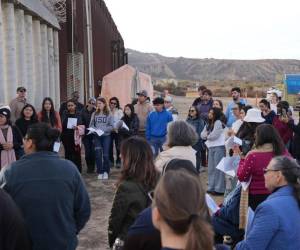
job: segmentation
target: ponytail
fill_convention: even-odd
[[[190,226],[188,232],[188,236],[187,243],[185,249],[186,250],[198,250],[200,249],[211,250],[213,249],[214,241],[214,236],[213,231],[211,227],[208,222],[198,215],[192,215],[191,217],[191,221]]]

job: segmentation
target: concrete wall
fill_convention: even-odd
[[[0,3],[0,103],[7,103],[16,96],[16,88],[19,86],[27,87],[28,101],[39,109],[41,108],[42,99],[47,96],[51,97],[57,107],[60,103],[59,70],[58,30],[33,12],[28,10],[28,6],[23,6],[21,0],[18,5],[10,2],[5,2],[1,0]],[[39,0],[34,7],[40,7],[46,14],[51,15],[44,9],[43,5],[37,6],[41,2]]]

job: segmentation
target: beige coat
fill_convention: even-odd
[[[164,165],[168,162],[173,159],[177,159],[190,160],[196,168],[196,151],[190,146],[175,146],[173,147],[161,152],[157,157],[155,161],[155,165],[157,170],[160,172],[162,172]]]
[[[9,105],[11,110],[11,117],[10,119],[13,124],[15,124],[16,120],[21,117],[21,112],[23,108],[26,104],[27,102],[26,98],[22,100],[23,99],[16,98],[12,100]]]
[[[152,110],[152,108],[151,104],[147,101],[142,104],[138,103],[134,105],[135,112],[137,115],[139,119],[139,131],[145,131],[146,122],[148,115]]]

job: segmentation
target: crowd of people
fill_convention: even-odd
[[[294,121],[293,110],[287,101],[281,100],[273,92],[271,100],[261,99],[257,106],[251,106],[241,96],[241,89],[236,87],[231,90],[232,101],[224,108],[221,99],[213,99],[213,92],[204,86],[198,88],[199,96],[188,109],[188,116],[182,120],[173,104],[173,99],[167,92],[151,101],[146,90],[138,91],[136,100],[125,105],[123,111],[117,96],[106,100],[103,96],[88,98],[86,105],[79,102],[79,92],[73,92],[72,98],[61,104],[58,113],[55,109],[55,105],[50,97],[44,98],[39,112],[27,99],[25,87],[17,87],[17,97],[8,104],[0,106],[0,150],[1,154],[0,193],[0,249],[76,249],[78,234],[88,221],[91,213],[90,199],[81,175],[85,165],[87,174],[97,174],[97,180],[104,181],[109,179],[111,167],[121,168],[108,224],[108,245],[114,249],[172,249],[200,250],[204,249],[300,249],[300,229],[297,222],[300,217],[300,124]],[[208,196],[224,196],[224,202],[215,210],[209,205]],[[199,177],[205,170],[208,174],[207,190]],[[80,159],[84,151],[85,163]],[[228,165],[220,168],[222,161]],[[64,151],[64,158],[59,157]],[[254,215],[250,218],[251,210]],[[60,150],[62,143],[64,150]]]

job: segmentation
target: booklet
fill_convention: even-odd
[[[206,193],[205,196],[206,202],[208,207],[213,214],[219,210],[220,208],[209,194]]]
[[[68,118],[67,124],[67,128],[70,129],[74,129],[75,126],[76,128],[77,124],[77,118]]]
[[[114,128],[118,129],[123,128],[129,131],[129,128],[128,127],[124,121],[121,120],[119,121],[114,124]]]
[[[94,133],[96,133],[99,137],[103,135],[104,133],[105,132],[100,129],[96,129],[91,127],[86,129],[89,130],[88,135]]]

